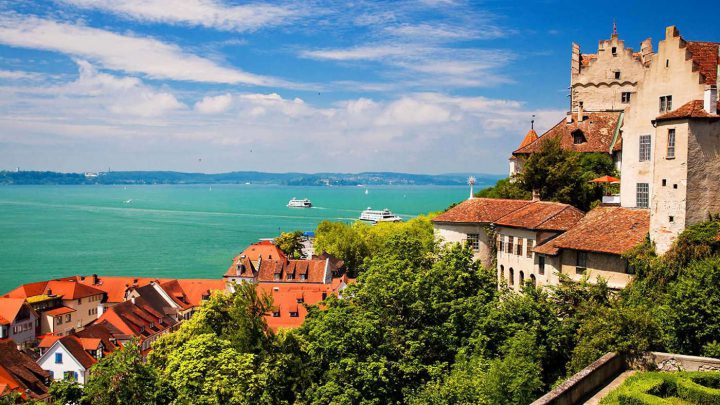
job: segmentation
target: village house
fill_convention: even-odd
[[[51,379],[73,381],[83,384],[88,380],[90,368],[99,360],[109,353],[101,339],[79,337],[75,335],[66,336],[47,336],[40,343],[41,356],[36,362],[42,369],[48,371]]]
[[[12,339],[18,346],[27,347],[36,340],[36,330],[39,325],[39,315],[22,298],[0,298],[0,339]]]
[[[5,297],[14,298],[23,298],[39,315],[40,321],[38,335],[51,334],[60,336],[68,334],[70,331],[80,329],[97,319],[102,310],[102,302],[105,296],[104,292],[95,288],[78,283],[73,280],[58,279],[25,284],[9,292]]]
[[[645,241],[648,235],[650,218],[649,211],[642,209],[633,209],[617,207],[601,206],[592,210],[566,232],[536,247],[534,251],[537,258],[533,276],[543,280],[543,284],[557,285],[560,281],[559,274],[565,274],[570,280],[579,281],[584,278],[591,283],[597,283],[600,278],[606,281],[608,286],[613,289],[621,289],[627,286],[634,276],[634,272],[623,255]]]
[[[12,392],[18,392],[26,400],[30,399],[40,401],[48,399],[48,386],[50,382],[50,376],[48,372],[44,370],[27,354],[17,349],[17,345],[15,341],[8,339],[0,339],[0,396],[8,394]]]
[[[527,279],[534,285],[541,285],[548,284],[547,280],[536,269],[537,265],[535,256],[533,252],[534,247],[570,229],[583,218],[583,212],[567,204],[538,201],[528,201],[526,205],[497,219],[492,225],[496,234],[496,255],[498,279],[501,283],[507,283],[512,289],[520,290]]]

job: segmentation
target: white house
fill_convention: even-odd
[[[39,345],[42,355],[37,361],[38,365],[43,369],[50,372],[50,378],[56,380],[67,380],[76,381],[81,384],[85,384],[89,376],[89,370],[104,354],[104,346],[100,338],[81,338],[74,335],[69,335],[60,338],[54,337],[49,337],[43,340]]]

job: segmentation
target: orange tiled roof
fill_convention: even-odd
[[[141,287],[146,285],[153,281],[158,281],[154,278],[144,277],[129,277],[107,276],[77,276],[73,278],[82,284],[87,285],[105,292],[107,295],[107,302],[114,303],[124,302],[127,290],[132,287]],[[166,281],[164,279],[160,281]]]
[[[76,312],[76,310],[72,308],[64,306],[47,311],[44,311],[42,315],[57,316],[74,312]]]
[[[535,130],[534,129],[530,129],[519,146],[518,149],[520,149],[530,144],[538,139],[539,137]]]
[[[19,392],[25,398],[30,397],[36,399],[43,399],[47,397],[48,388],[45,383],[49,377],[49,372],[44,370],[29,356],[18,350],[15,342],[9,339],[2,339],[0,342],[0,385],[5,385],[7,389]]]
[[[719,61],[718,58],[720,43],[710,42],[688,41],[687,44],[687,49],[691,54],[692,59],[698,70],[704,79],[704,84],[713,85],[717,83],[717,74]]]
[[[552,202],[538,201],[534,201],[498,219],[494,222],[496,225],[536,230],[545,230],[564,231],[570,228],[583,218],[583,212],[573,206],[566,204]]]
[[[435,217],[431,222],[440,223],[448,222],[451,223],[492,223],[504,216],[527,205],[532,203],[532,201],[526,200],[497,199],[483,198],[473,198],[462,202],[456,206]]]
[[[126,301],[113,306],[107,309],[96,322],[99,323],[105,321],[109,323],[123,333],[128,335],[140,337],[142,339],[160,332],[174,325],[177,321],[158,312],[147,302],[142,297],[138,297],[131,301]]]
[[[565,118],[550,129],[535,141],[514,151],[513,155],[531,154],[540,151],[542,142],[549,139],[560,139],[560,143],[563,149],[579,152],[601,152],[608,153],[610,149],[621,112],[609,111],[604,112],[585,112],[583,122],[577,123],[577,113],[573,114],[571,123],[567,123]],[[573,133],[579,129],[582,133],[587,141],[580,144],[575,144]],[[613,145],[613,151],[620,151],[622,146],[620,140]]]
[[[26,284],[19,287],[5,295],[12,298],[26,298],[39,295],[50,295],[50,293],[54,295],[60,296],[64,299],[78,299],[96,295],[103,294],[103,291],[76,281],[75,277],[71,277],[66,279],[57,279]]]
[[[233,262],[224,275],[226,277],[237,277],[254,278],[256,273],[256,269],[254,264],[252,260],[248,257],[241,254],[233,259]]]
[[[716,119],[720,119],[720,115],[715,114],[711,114],[704,109],[704,104],[703,100],[693,100],[674,110],[661,115],[656,118],[655,121],[661,121],[677,119],[694,118]],[[720,103],[718,103],[718,107],[720,107]]]
[[[591,211],[573,227],[558,237],[535,248],[534,252],[538,253],[554,255],[558,253],[560,249],[568,249],[621,255],[644,241],[649,231],[649,210],[614,207],[597,207]]]
[[[307,313],[306,305],[315,305],[334,292],[331,284],[301,284],[279,283],[260,283],[257,290],[266,292],[272,295],[274,308],[279,312],[279,316],[275,317],[272,313],[264,315],[268,325],[274,330],[284,328],[292,328],[299,327],[303,322]],[[290,312],[297,312],[298,317],[291,317]],[[300,298],[301,303],[297,302]]]
[[[302,260],[289,260],[285,261],[275,260],[262,260],[257,275],[257,281],[261,283],[264,282],[285,282],[301,284],[302,283],[324,283],[325,279],[325,269],[327,260],[319,259],[304,259]],[[291,280],[287,279],[289,273],[295,276]],[[305,280],[301,279],[301,275],[305,275]],[[276,281],[276,274],[281,278]]]
[[[267,259],[275,259],[286,258],[286,255],[271,241],[261,241],[252,244],[241,253],[238,257],[244,255],[254,262],[261,258],[264,260]]]
[[[184,292],[186,298],[191,305],[198,306],[206,299],[207,299],[214,290],[226,290],[226,284],[225,280],[219,279],[176,279],[180,287]]]
[[[0,319],[3,319],[11,323],[14,321],[18,314],[25,304],[25,298],[0,298]]]

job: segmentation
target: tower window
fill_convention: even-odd
[[[669,66],[669,59],[666,59],[666,63],[665,67],[668,68]]]
[[[636,183],[636,206],[639,208],[649,208],[649,183]]]
[[[666,179],[662,179],[662,186],[665,187],[667,183],[667,180]]]
[[[629,92],[622,92],[621,97],[621,102],[626,104],[629,103],[630,103],[631,97],[631,93]]]
[[[616,79],[620,79],[621,77],[621,72],[619,71],[615,71],[614,74],[614,78]]]
[[[611,52],[613,56],[617,56],[617,49],[616,47],[612,47],[611,50]]]
[[[674,222],[674,216],[669,216],[669,222],[672,223]]]
[[[668,129],[667,148],[667,156],[666,154],[667,159],[674,159],[675,157],[675,129]]]
[[[651,135],[641,135],[639,141],[639,161],[641,162],[650,160],[651,152]]]
[[[672,111],[672,98],[671,94],[666,96],[661,96],[659,99],[659,111],[660,113]]]

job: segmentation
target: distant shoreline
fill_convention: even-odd
[[[435,175],[386,172],[340,173],[278,173],[256,172],[234,172],[211,174],[162,171],[126,171],[90,173],[66,173],[46,171],[0,171],[0,185],[227,185],[234,184],[296,186],[418,186],[456,186],[467,185],[467,180],[470,175],[475,177],[478,185],[486,184],[491,185],[504,176],[497,174],[441,174]]]

